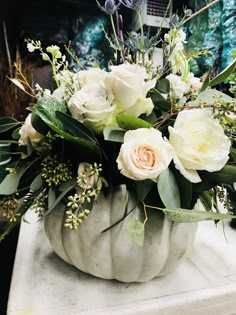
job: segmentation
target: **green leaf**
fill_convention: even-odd
[[[205,210],[210,211],[212,208],[212,201],[213,195],[210,191],[206,191],[204,192],[200,195],[200,199],[202,204],[205,209]]]
[[[61,185],[60,184],[59,190],[63,192],[55,199],[55,200],[50,206],[48,209],[48,210],[45,215],[48,215],[57,205],[68,192],[73,189],[76,184],[76,180],[74,179],[72,179],[66,182]]]
[[[48,209],[52,209],[51,208],[54,204],[56,199],[56,195],[55,191],[51,186],[48,190]]]
[[[160,197],[164,205],[168,208],[178,208],[181,206],[180,201],[179,189],[177,183],[177,182],[173,173],[168,167],[167,169],[162,172],[159,176],[157,180],[157,186]]]
[[[236,183],[236,166],[230,165],[225,165],[220,171],[214,172],[201,172],[200,175],[202,181],[206,181],[215,185],[221,184],[225,184],[232,185],[235,181]]]
[[[171,108],[171,103],[165,99],[157,89],[154,89],[152,94],[151,97],[156,109],[158,109],[166,112],[170,110]]]
[[[73,188],[70,187],[74,187],[76,184],[77,183],[75,178],[73,178],[61,184],[58,188],[58,190],[64,192],[64,191],[68,191],[69,188],[69,190]]]
[[[36,114],[53,130],[67,140],[71,142],[76,143],[79,148],[89,156],[101,157],[101,152],[99,148],[94,139],[89,135],[84,132],[85,129],[88,130],[84,125],[82,130],[81,123],[74,125],[74,120],[71,116],[70,123],[68,121],[68,115],[66,115],[67,119],[66,120],[67,122],[66,127],[61,120],[57,118],[59,116],[65,118],[65,115],[63,115],[63,110],[58,115],[58,111],[62,106],[62,110],[64,105],[52,99],[49,99],[50,101],[48,105],[52,106],[54,103],[55,107],[53,111],[51,107],[48,111],[47,109],[47,103],[41,100],[42,106],[38,103],[37,107],[31,110]],[[73,134],[66,132],[65,128],[72,130]],[[46,97],[47,102],[49,101]],[[77,127],[80,126],[80,128]]]
[[[214,104],[215,102],[215,98],[218,97],[219,97],[226,102],[231,102],[233,99],[229,96],[219,91],[212,89],[208,89],[204,91],[200,93],[199,93],[196,99],[196,100],[187,103],[188,106],[198,106],[200,102],[204,101],[205,103],[210,104]]]
[[[96,139],[92,131],[83,124],[76,119],[69,115],[62,112],[57,111],[55,114],[56,116],[63,125],[65,131],[69,131],[73,136],[78,137],[82,139],[88,140],[93,142],[96,143]]]
[[[227,66],[224,70],[213,79],[209,82],[209,86],[214,86],[219,84],[223,82],[232,74],[236,67],[236,58],[232,63]]]
[[[42,186],[43,185],[43,181],[41,175],[42,174],[38,174],[34,179],[31,184],[30,186],[30,190],[34,192],[38,191]]]
[[[175,177],[176,179],[178,184],[180,197],[181,203],[181,207],[183,208],[190,209],[193,192],[193,186],[191,182],[189,181],[177,171],[175,173],[174,171]]]
[[[142,247],[144,242],[144,224],[140,221],[137,219],[133,219],[129,221],[127,226],[129,234],[136,244]]]
[[[2,133],[12,129],[13,128],[21,124],[21,123],[14,119],[9,117],[1,117],[0,120],[0,133]]]
[[[21,128],[21,127],[17,128],[12,132],[12,135],[11,135],[14,140],[19,140],[20,136],[19,132]]]
[[[214,213],[209,211],[193,210],[177,208],[169,209],[162,209],[160,208],[170,220],[171,220],[178,223],[191,223],[208,220],[222,220],[227,219],[236,218],[236,215],[232,215],[219,213]]]
[[[170,83],[168,79],[162,79],[158,81],[156,87],[159,92],[164,94],[168,94],[170,90]]]
[[[136,191],[137,195],[139,201],[144,201],[144,200],[153,186],[154,184],[155,183],[151,180],[147,179],[148,180],[136,181],[135,183],[136,187]]]
[[[209,85],[211,72],[212,70],[211,66],[208,71],[207,75],[205,79],[199,92],[201,93],[202,92],[207,89],[207,88]]]
[[[50,129],[49,128],[47,124],[34,112],[32,112],[31,121],[31,123],[34,129],[38,132],[43,135],[46,135]]]
[[[122,129],[129,130],[134,130],[140,128],[150,128],[153,126],[150,123],[142,119],[134,117],[134,116],[127,115],[123,115],[121,114],[116,116],[116,120],[118,124]]]
[[[233,161],[236,161],[236,148],[232,148],[232,146],[230,150],[230,155]]]
[[[16,192],[20,181],[21,177],[25,171],[25,167],[21,167],[16,170],[16,172],[8,174],[3,180],[0,185],[0,195],[10,195]]]
[[[123,143],[124,135],[126,131],[126,130],[123,129],[118,127],[107,127],[103,129],[104,140],[109,141],[118,142]]]
[[[55,112],[60,110],[64,112],[66,111],[66,106],[54,99],[44,97],[39,100],[36,107],[30,109],[32,113],[33,113],[39,117],[46,124],[53,130],[57,132],[59,130],[63,130],[63,126],[61,122],[56,118],[55,113]]]

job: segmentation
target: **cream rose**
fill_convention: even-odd
[[[175,150],[174,161],[175,165],[182,175],[190,181],[195,183],[201,181],[201,180],[196,170],[205,170],[209,172],[213,172],[222,169],[227,162],[231,143],[228,137],[224,134],[224,130],[216,120],[211,117],[209,111],[201,109],[194,109],[190,110],[185,110],[179,113],[175,122],[174,127],[169,127],[169,142]]]
[[[169,74],[171,75],[166,76],[166,79],[168,79],[170,83],[170,93],[171,97],[178,99],[182,97],[189,89],[189,85],[188,85],[182,80],[180,76],[173,74]]]
[[[107,80],[111,81],[112,89],[115,98],[115,102],[119,112],[120,112],[138,117],[142,114],[146,114],[149,115],[152,111],[154,107],[151,99],[146,97],[148,91],[155,86],[157,80],[148,80],[148,76],[146,70],[142,67],[135,64],[122,64],[118,66],[112,66],[110,74]]]
[[[112,125],[114,120],[114,113],[115,107],[112,103],[114,98],[110,91],[101,85],[97,84],[88,84],[83,87],[72,96],[68,103],[68,106],[72,116],[99,133],[104,129],[104,127]]]
[[[144,128],[133,130],[126,132],[124,138],[124,142],[121,146],[119,154],[117,159],[118,167],[122,174],[127,177],[136,180],[141,180],[150,179],[155,180],[160,173],[167,168],[171,161],[173,157],[173,150],[167,141],[162,138],[162,134],[158,130],[151,128],[150,129]]]
[[[82,70],[78,72],[78,76],[80,85],[82,87],[88,84],[98,84],[103,85],[104,81],[107,76],[107,72],[98,68],[93,68],[86,70]]]
[[[27,117],[22,127],[20,128],[19,133],[20,134],[19,145],[23,145],[26,146],[28,142],[28,138],[30,140],[33,147],[36,147],[40,142],[43,138],[44,136],[36,131],[33,127],[31,123],[31,119],[32,115],[31,112]]]

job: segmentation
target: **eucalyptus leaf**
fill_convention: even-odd
[[[144,224],[140,221],[137,219],[133,219],[129,221],[127,226],[129,234],[136,244],[142,247],[144,242]]]
[[[34,179],[31,184],[30,186],[30,190],[34,192],[38,191],[42,186],[43,185],[43,181],[41,175],[42,174],[38,174]]]
[[[75,178],[73,178],[61,184],[60,185],[58,188],[59,191],[63,192],[69,189],[71,189],[72,186],[73,188],[76,184],[77,183]]]
[[[129,130],[134,130],[140,128],[150,128],[153,126],[150,123],[142,119],[134,117],[134,116],[127,115],[123,115],[121,114],[116,116],[116,120],[118,124],[122,129]]]
[[[50,208],[49,206],[48,210],[45,215],[48,215],[57,205],[68,192],[74,188],[75,184],[75,180],[69,180],[68,182],[64,183],[63,182],[64,187],[63,189],[61,184],[60,189],[60,191],[62,191],[52,204],[50,204]]]
[[[193,210],[177,208],[172,208],[174,209],[161,209],[169,219],[175,222],[180,223],[191,223],[203,221],[208,220],[222,220],[227,219],[236,218],[236,215],[232,215],[220,213],[214,213],[209,211]]]
[[[223,82],[232,74],[236,67],[236,59],[235,59],[220,73],[213,79],[209,82],[209,86],[214,86],[219,84]]]
[[[157,188],[161,199],[164,205],[168,208],[177,208],[181,207],[180,200],[179,190],[177,182],[173,173],[168,167],[167,169],[162,172],[159,176],[157,182]]]
[[[25,171],[25,167],[21,167],[16,170],[16,172],[11,173],[7,175],[6,176],[0,184],[0,195],[10,195],[16,192],[20,181],[21,177]]]
[[[124,133],[125,135],[126,130],[123,129],[118,127],[107,127],[103,129],[104,140],[109,141],[118,142],[123,143],[124,137]]]
[[[56,194],[54,188],[50,187],[48,190],[48,209],[52,209],[50,208],[54,205],[56,198]]]
[[[190,102],[187,103],[188,106],[198,106],[202,101],[206,103],[206,104],[210,104],[210,105],[215,103],[215,98],[218,97],[225,101],[226,102],[231,102],[233,99],[229,96],[217,90],[212,89],[208,89],[198,94],[197,98],[194,101]]]

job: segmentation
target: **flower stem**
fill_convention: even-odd
[[[110,14],[110,17],[112,28],[114,35],[116,43],[118,48],[120,49],[119,39],[118,41],[118,39],[116,30],[113,18],[113,16],[114,15]]]

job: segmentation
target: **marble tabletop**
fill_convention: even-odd
[[[74,315],[78,314],[91,315],[158,315],[236,315],[236,231],[229,226],[229,222],[225,221],[224,232],[220,222],[216,228],[213,222],[203,222],[199,223],[196,237],[193,249],[186,261],[182,263],[176,271],[169,275],[154,279],[145,283],[135,283],[127,284],[109,280],[103,280],[86,274],[69,265],[63,261],[53,252],[45,235],[42,222],[37,222],[31,214],[27,219],[30,223],[21,222],[21,226],[8,302],[8,315]]]

